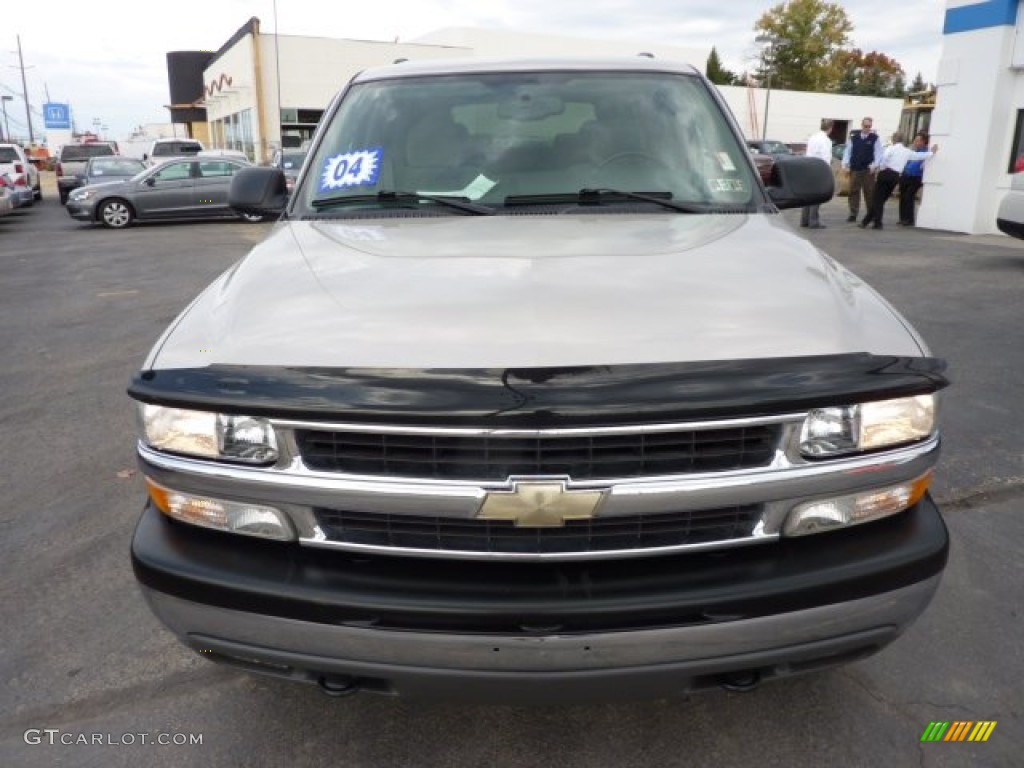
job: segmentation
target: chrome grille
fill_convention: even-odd
[[[317,524],[328,542],[385,548],[518,555],[625,551],[699,544],[750,537],[762,511],[762,505],[755,504],[707,510],[567,521],[564,527],[530,528],[517,526],[511,521],[364,513],[318,508],[314,510]]]
[[[523,436],[476,434],[465,435],[361,431],[296,430],[297,445],[305,465],[312,469],[383,477],[418,478],[445,480],[502,480],[515,475],[543,475],[568,476],[575,480],[596,480],[726,471],[764,466],[771,462],[781,429],[777,424],[757,424],[733,427],[647,431],[582,434],[538,434]]]

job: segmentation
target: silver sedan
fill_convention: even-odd
[[[99,223],[111,228],[124,228],[136,221],[151,221],[177,219],[240,218],[249,221],[261,221],[263,216],[239,215],[227,205],[228,190],[234,173],[250,164],[231,158],[214,158],[206,159],[184,158],[168,161],[126,180],[85,186],[74,190],[69,196],[67,210],[71,217],[82,221]]]

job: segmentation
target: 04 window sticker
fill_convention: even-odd
[[[329,157],[324,162],[324,167],[320,177],[319,192],[323,193],[358,186],[372,186],[376,184],[379,177],[383,152],[381,147],[354,150]]]

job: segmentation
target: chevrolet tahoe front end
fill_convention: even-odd
[[[150,495],[131,546],[135,571],[154,613],[191,648],[245,669],[319,683],[329,694],[370,691],[451,698],[548,701],[668,695],[713,685],[739,686],[858,659],[890,643],[924,610],[938,586],[948,550],[947,532],[927,491],[939,453],[938,402],[943,367],[899,314],[862,281],[789,230],[776,208],[820,199],[832,173],[801,158],[779,162],[777,190],[761,186],[735,125],[709,84],[692,69],[639,58],[635,61],[430,62],[375,69],[357,76],[330,108],[282,220],[267,239],[202,293],[161,337],[129,389],[139,411],[139,457]],[[276,169],[246,169],[267,198],[283,193]]]

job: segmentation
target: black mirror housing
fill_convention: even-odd
[[[253,166],[241,169],[233,176],[228,193],[228,205],[234,210],[241,213],[278,216],[285,210],[288,197],[285,176],[281,168]]]
[[[817,158],[801,156],[777,156],[772,170],[771,181],[767,188],[771,200],[780,210],[824,203],[832,199],[835,191],[835,182],[831,166]]]

